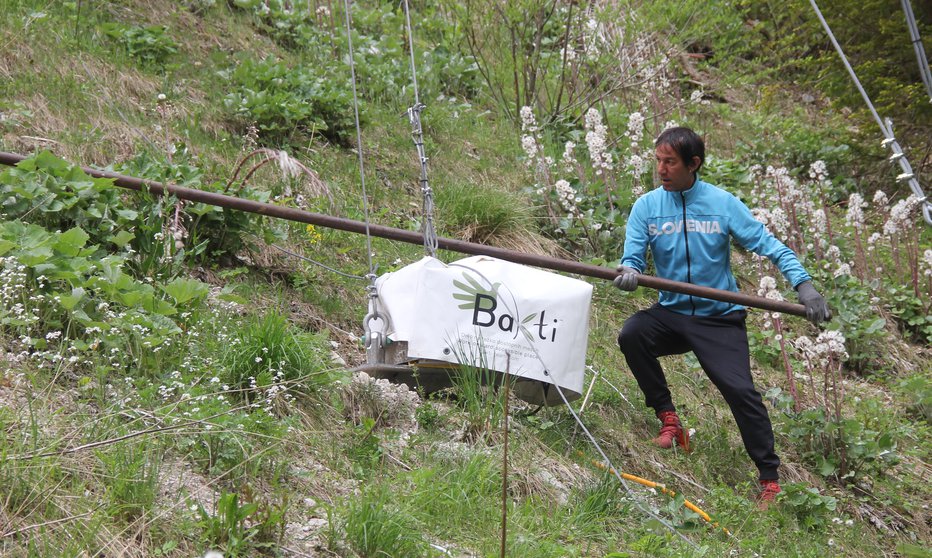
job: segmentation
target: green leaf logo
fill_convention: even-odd
[[[454,292],[453,298],[464,302],[457,306],[461,309],[475,309],[477,294],[481,294],[487,296],[497,299],[498,295],[498,291],[501,283],[497,282],[491,285],[491,289],[485,288],[472,277],[465,272],[461,275],[465,281],[454,280],[453,285],[461,292]]]

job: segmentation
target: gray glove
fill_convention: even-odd
[[[805,306],[807,319],[816,325],[820,322],[831,320],[832,315],[824,297],[815,289],[810,281],[805,281],[796,287],[799,301]]]
[[[640,273],[634,269],[624,265],[620,265],[615,269],[619,274],[613,281],[614,286],[622,290],[629,291],[633,291],[638,287],[637,276]]]

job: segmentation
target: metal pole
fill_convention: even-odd
[[[878,124],[885,139],[882,143],[883,147],[889,145],[897,159],[890,159],[891,161],[896,160],[903,171],[897,178],[898,181],[902,180],[907,182],[912,191],[922,204],[923,215],[926,222],[932,226],[932,202],[923,192],[906,157],[902,155],[902,150],[894,136],[891,122],[881,118],[847,58],[815,0],[810,0],[811,5],[851,78],[868,107],[875,120]]]
[[[916,20],[912,9],[910,0],[901,0],[901,2],[904,12],[911,39],[917,59],[922,80],[925,86],[931,102],[932,102],[932,72],[930,72],[929,65],[920,36]]]
[[[147,191],[159,195],[169,194],[181,199],[319,226],[366,235],[367,225],[362,222],[205,191],[164,184],[111,172],[82,167],[89,176],[113,179],[116,186],[138,191]],[[439,248],[466,254],[489,256],[512,262],[612,281],[619,274],[613,269],[541,255],[522,253],[502,248],[440,237],[437,242]],[[680,293],[805,317],[805,307],[801,304],[774,300],[742,293],[700,286],[647,275],[638,275],[638,285],[654,289]],[[368,224],[368,233],[373,236],[418,245],[423,245],[422,233],[372,224]],[[25,156],[7,152],[0,152],[0,163],[12,166],[25,159]]]

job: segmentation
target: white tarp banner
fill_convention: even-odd
[[[398,271],[382,275],[377,281],[379,312],[388,315],[386,336],[394,341],[407,341],[407,356],[412,359],[429,359],[475,366],[560,386],[569,400],[580,396],[583,386],[592,286],[586,282],[486,256],[473,256],[449,264],[427,257]]]

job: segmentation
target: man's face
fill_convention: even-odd
[[[698,169],[700,162],[699,157],[694,157],[690,164],[686,164],[680,156],[670,145],[662,144],[655,149],[655,154],[657,165],[657,171],[662,185],[665,190],[678,192],[688,189],[692,186],[695,180],[693,173]]]

